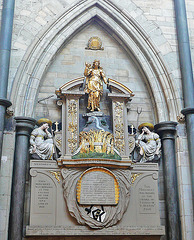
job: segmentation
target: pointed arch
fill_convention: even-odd
[[[107,0],[82,0],[69,8],[51,24],[39,34],[29,48],[22,60],[16,75],[11,96],[11,100],[15,106],[15,115],[33,116],[33,110],[37,94],[41,79],[51,62],[53,58],[62,47],[78,32],[93,21],[97,21],[102,27],[106,29],[109,33],[133,58],[142,74],[146,82],[152,98],[156,107],[157,119],[159,121],[175,120],[181,105],[176,87],[172,78],[172,75],[168,69],[160,52],[155,45],[151,38],[135,19],[127,12],[114,5]]]

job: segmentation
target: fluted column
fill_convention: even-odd
[[[175,140],[177,122],[167,121],[155,125],[155,130],[160,136],[162,143],[162,158],[163,164],[165,195],[166,204],[167,220],[167,229],[166,233],[167,237],[168,240],[180,240],[181,238],[181,232],[179,212],[179,205],[178,188],[176,166],[175,142]]]
[[[29,155],[28,151],[30,134],[33,129],[36,122],[35,119],[27,117],[15,117],[16,123],[16,136],[15,149],[13,169],[12,186],[11,199],[10,210],[9,227],[8,240],[21,240],[23,233],[23,222],[24,206],[25,190],[26,170],[27,162],[29,159]]]

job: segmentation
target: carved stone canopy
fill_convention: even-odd
[[[72,90],[72,94],[78,95],[81,94],[85,94],[84,91],[80,91],[80,87],[81,89],[85,79],[84,77],[80,77],[75,79],[74,79],[64,84],[57,90],[55,92],[58,97],[65,96],[63,95],[70,94]],[[111,91],[115,93],[114,96],[116,97],[127,98],[129,99],[135,95],[132,90],[125,86],[121,83],[115,80],[108,78],[108,80]],[[113,93],[109,93],[109,96],[112,97],[113,95]],[[116,94],[118,95],[115,95]]]

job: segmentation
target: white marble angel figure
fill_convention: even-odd
[[[52,126],[52,122],[48,119],[44,118],[37,120],[37,124],[39,127],[33,130],[31,134],[30,141],[30,147],[29,151],[33,159],[52,160],[53,158],[54,150],[54,146],[52,136],[50,132],[48,130],[49,127]]]
[[[136,141],[136,145],[140,148],[139,150],[140,160],[141,158],[140,162],[150,162],[154,161],[159,160],[161,152],[160,150],[161,146],[161,141],[158,134],[153,132],[152,132],[154,128],[153,124],[149,123],[142,123],[138,128],[141,133],[138,137]]]

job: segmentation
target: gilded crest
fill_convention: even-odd
[[[104,50],[104,48],[102,46],[102,42],[100,38],[96,36],[92,37],[91,37],[88,42],[88,47],[87,45],[86,49],[95,50]]]

